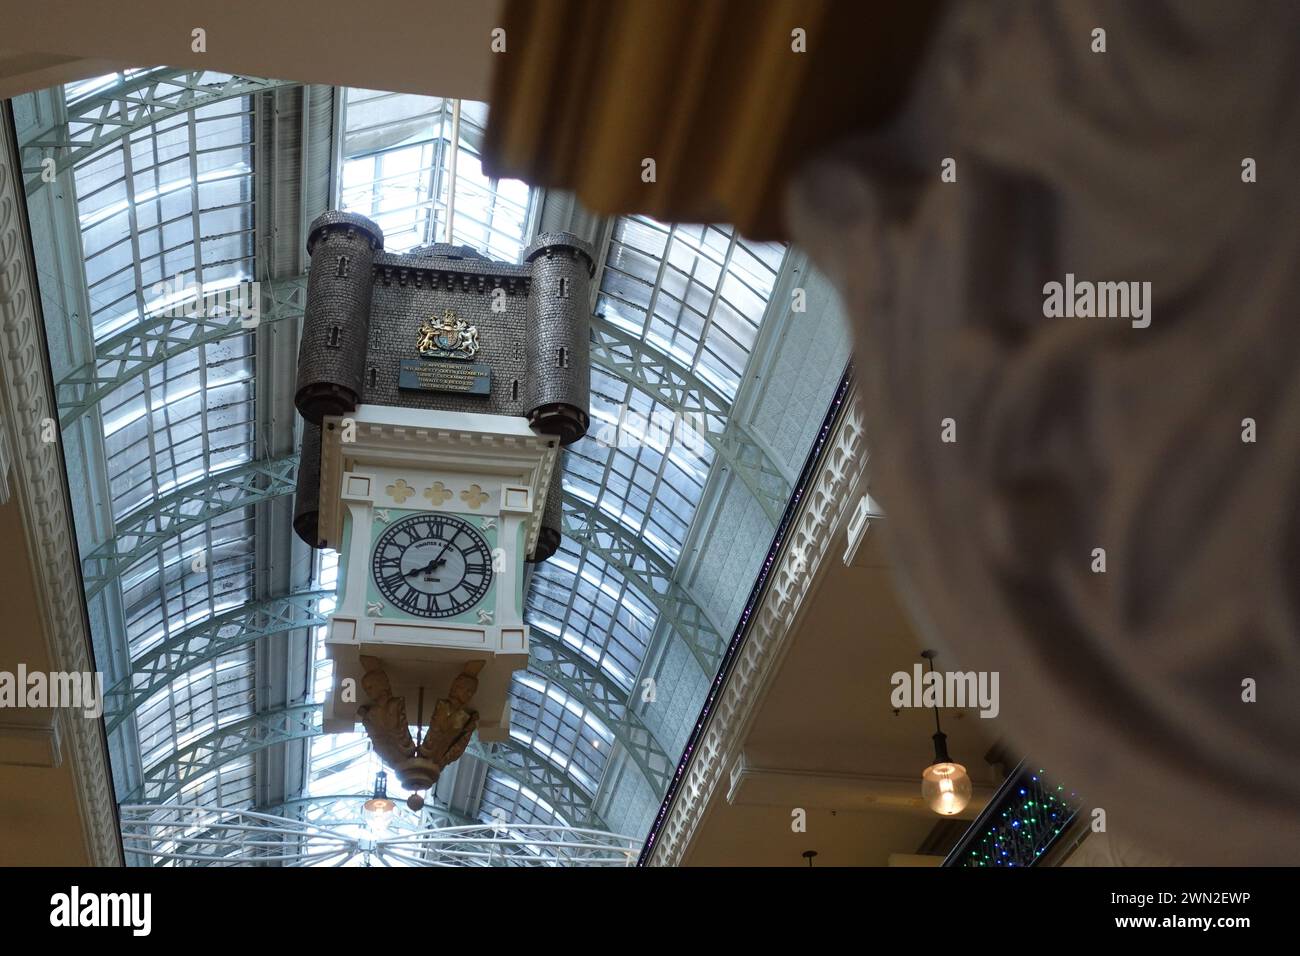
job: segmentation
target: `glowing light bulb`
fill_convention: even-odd
[[[927,767],[922,776],[922,795],[929,808],[940,815],[949,816],[962,812],[969,803],[972,795],[972,784],[964,766],[951,762],[942,762]]]
[[[378,837],[386,833],[392,820],[396,803],[387,797],[386,788],[386,774],[382,772],[377,774],[373,796],[363,804],[363,818],[372,835]]]
[[[363,816],[370,831],[375,835],[381,835],[387,832],[391,823],[395,807],[394,801],[384,798],[375,798],[366,801],[363,807]]]

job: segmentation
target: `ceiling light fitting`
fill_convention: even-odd
[[[936,732],[933,736],[935,754],[933,763],[922,772],[922,796],[929,808],[939,815],[950,816],[960,813],[969,804],[972,794],[972,784],[965,767],[951,760],[947,748],[947,737],[941,730],[937,702],[935,708]],[[931,671],[936,651],[926,650],[921,653]]]

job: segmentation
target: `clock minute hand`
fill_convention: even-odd
[[[441,563],[445,563],[443,557],[451,545],[455,536],[453,533],[453,538],[448,539],[445,543],[442,549],[435,558],[434,561]]]
[[[405,572],[404,576],[409,577],[415,577],[421,574],[426,574],[431,572],[442,563],[437,559],[431,559],[427,565],[421,568],[412,569],[411,571]]]

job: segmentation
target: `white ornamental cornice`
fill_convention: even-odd
[[[60,444],[41,440],[57,417],[38,300],[35,266],[28,241],[22,183],[16,159],[16,145],[8,116],[0,112],[0,387],[12,460],[12,485],[21,511],[53,670],[93,672],[90,636],[65,471]],[[59,710],[60,736],[68,750],[90,863],[97,866],[121,866],[123,861],[102,722],[84,718],[79,711]]]
[[[344,475],[357,462],[382,462],[388,465],[422,467],[434,462],[456,471],[480,471],[501,476],[526,475],[531,490],[529,515],[526,527],[525,553],[532,553],[538,540],[550,478],[559,461],[558,438],[534,432],[523,417],[363,404],[344,416],[326,416],[323,421],[321,454],[319,536],[335,549],[342,536],[342,507],[340,503]]]
[[[733,667],[719,693],[699,743],[692,752],[676,796],[664,820],[646,863],[653,866],[680,866],[713,795],[741,754],[745,734],[784,655],[814,580],[828,554],[838,559],[832,548],[863,483],[867,462],[862,415],[856,400],[857,389],[853,386],[845,398],[843,412],[832,430],[821,461],[787,533],[769,583],[761,597]]]

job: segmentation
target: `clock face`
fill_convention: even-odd
[[[493,576],[491,549],[478,529],[459,517],[441,513],[420,513],[407,516],[395,522],[380,535],[375,545],[372,558],[372,572],[377,589],[395,608],[415,616],[430,618],[451,617],[472,608],[487,594]]]

